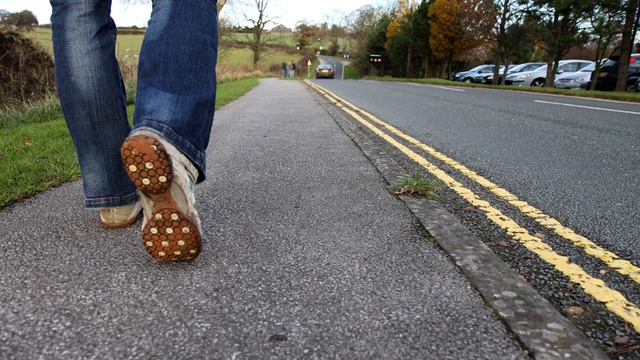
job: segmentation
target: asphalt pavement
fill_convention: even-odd
[[[196,187],[197,206],[203,224],[204,242],[202,255],[192,263],[157,263],[146,254],[140,241],[139,222],[129,229],[101,229],[98,213],[83,208],[81,181],[65,184],[0,212],[0,359],[149,359],[489,359],[564,358],[595,358],[589,341],[579,336],[566,343],[558,340],[575,331],[551,310],[544,310],[557,321],[535,322],[541,331],[529,331],[538,339],[531,340],[510,320],[517,311],[509,311],[510,299],[519,298],[518,290],[502,291],[499,299],[485,291],[502,287],[501,278],[511,278],[508,269],[495,278],[474,277],[473,268],[504,269],[504,264],[488,255],[473,252],[464,256],[452,251],[448,239],[463,249],[472,249],[455,236],[464,231],[431,202],[397,198],[388,191],[388,176],[394,164],[358,140],[357,127],[350,126],[338,110],[300,82],[265,78],[255,90],[217,111],[208,152],[207,180]],[[443,221],[425,224],[433,214]],[[530,291],[522,281],[512,286]],[[480,265],[471,261],[476,257],[484,259]]]

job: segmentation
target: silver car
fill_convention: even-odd
[[[507,76],[505,80],[505,85],[538,87],[545,86],[547,69],[547,64],[532,71],[513,74]],[[593,63],[592,61],[582,60],[560,60],[558,68],[558,74],[571,73],[575,72]]]
[[[591,78],[592,73],[595,69],[595,62],[574,73],[568,73],[562,74],[557,77],[554,82],[554,88],[558,88],[576,90],[586,90],[588,84]]]
[[[481,83],[483,78],[488,75],[492,73],[496,65],[480,65],[470,70],[456,73],[451,80],[453,81],[457,81],[469,83]],[[501,69],[505,66],[501,65],[500,68]]]
[[[541,62],[533,62],[531,63],[526,63],[515,65],[510,66],[507,72],[507,76],[511,74],[529,71],[536,69],[546,64]],[[488,84],[492,84],[494,78],[493,73],[483,78],[483,83]],[[503,68],[499,74],[499,78],[502,79],[503,73]]]

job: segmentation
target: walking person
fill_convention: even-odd
[[[296,65],[294,61],[292,59],[289,65],[290,71],[290,77],[295,77],[295,73]]]
[[[287,77],[287,64],[285,60],[283,60],[281,65],[282,69],[282,77],[285,78]]]
[[[205,154],[213,121],[216,91],[217,27],[216,0],[152,0],[153,9],[140,53],[133,130],[128,123],[125,90],[115,53],[117,27],[111,17],[111,0],[50,0],[52,7],[51,21],[57,83],[61,105],[79,159],[86,207],[99,209],[102,225],[109,228],[130,226],[143,210],[142,243],[147,252],[158,261],[181,261],[194,259],[200,253],[202,234],[200,221],[195,206],[193,184],[205,180]]]

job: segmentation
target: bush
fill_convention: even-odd
[[[53,61],[49,53],[19,31],[11,29],[0,28],[0,75],[0,110],[16,110],[30,104],[47,98],[55,89],[55,83]]]

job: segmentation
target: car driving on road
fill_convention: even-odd
[[[316,75],[315,74],[316,79],[324,78],[329,79],[334,79],[335,73],[334,67],[332,65],[328,64],[322,64],[317,66],[315,73]]]

